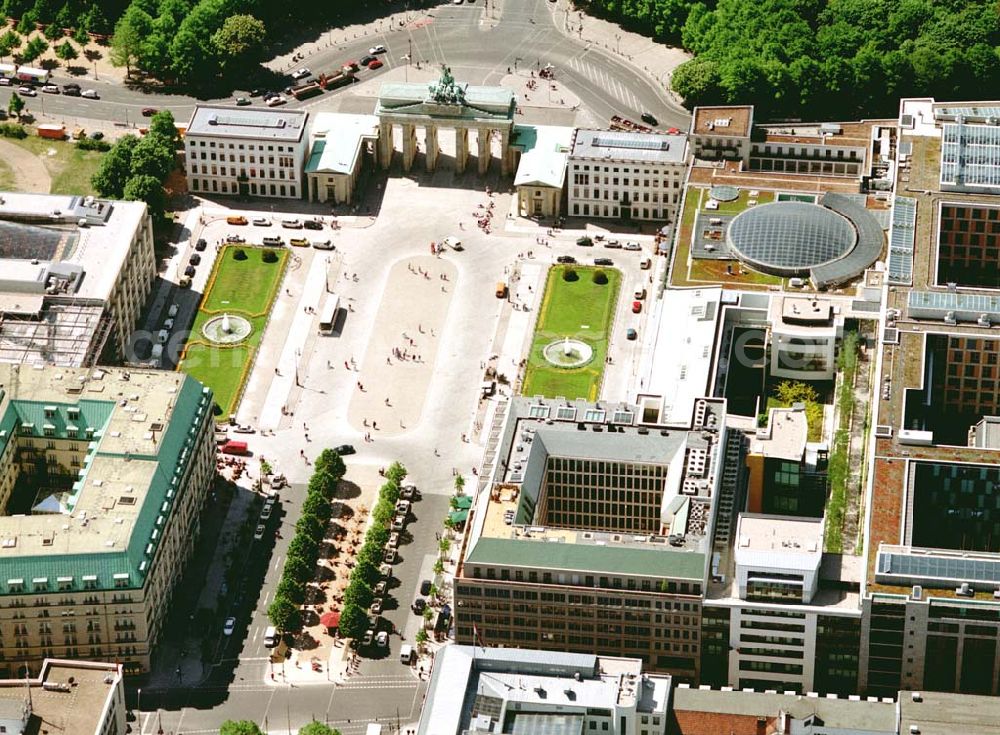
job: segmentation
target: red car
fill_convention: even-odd
[[[637,314],[641,312],[642,306],[642,301],[633,301],[632,308],[632,312]]]
[[[368,67],[370,70],[374,70],[380,68],[384,65],[382,61],[378,59],[375,59],[369,62]]]
[[[148,107],[142,110],[142,115],[145,117],[150,117],[157,114],[158,110],[156,108]]]

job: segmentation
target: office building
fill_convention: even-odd
[[[701,159],[723,159],[749,162],[750,152],[750,141],[753,124],[753,106],[700,106],[693,109],[690,137],[692,156]]]
[[[487,482],[472,510],[455,580],[456,640],[464,644],[479,643],[641,658],[647,668],[697,682],[700,662],[701,603],[710,561],[708,542],[720,477],[723,404],[704,399],[696,403],[691,423],[683,429],[642,426],[634,405],[517,398],[509,404],[503,424],[495,426],[500,442],[480,474]]]
[[[644,673],[639,659],[525,649],[489,648],[477,645],[448,645],[437,653],[417,731],[418,735],[462,735],[473,732],[500,733],[607,733],[611,735],[665,735],[667,731],[671,683],[670,676]]]
[[[92,365],[100,359],[127,359],[129,340],[157,276],[151,222],[145,203],[101,200],[90,197],[3,192],[0,201],[0,362],[31,364],[51,364],[70,367]]]
[[[673,220],[679,206],[688,167],[687,136],[679,133],[672,135],[581,129],[576,132],[568,162],[568,214],[575,216],[629,220]]]
[[[187,176],[190,190],[197,195],[211,196],[221,194],[226,195],[298,199],[304,195],[303,172],[309,140],[306,131],[308,115],[305,111],[197,105],[184,136]]]
[[[113,369],[80,369],[0,365],[0,658],[0,675],[17,676],[24,667],[33,672],[49,657],[120,661],[126,674],[146,672],[175,590],[199,533],[200,517],[215,471],[211,391],[183,373]]]
[[[12,735],[32,735],[36,733],[64,733],[76,735],[125,735],[129,730],[124,694],[122,667],[118,664],[54,659],[45,659],[37,677],[16,677],[0,681],[0,732]]]
[[[838,345],[843,337],[844,319],[839,303],[833,300],[816,296],[812,297],[778,296],[771,299],[770,326],[770,372],[774,377],[810,381],[833,380],[836,374]]]
[[[353,203],[356,190],[364,177],[375,169],[375,149],[378,133],[378,119],[372,115],[365,115],[330,113],[319,113],[312,118],[309,132],[310,152],[305,168],[308,196],[309,201],[327,202],[334,205]]]

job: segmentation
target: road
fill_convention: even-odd
[[[643,111],[652,113],[663,127],[688,128],[689,114],[671,101],[656,82],[621,59],[561,32],[556,25],[564,21],[562,14],[553,15],[546,0],[506,0],[490,20],[483,4],[441,5],[431,10],[426,20],[331,47],[322,47],[296,64],[319,72],[337,69],[344,61],[361,59],[373,44],[384,44],[390,51],[381,57],[386,65],[378,71],[361,70],[362,80],[382,75],[394,67],[407,63],[405,57],[412,53],[412,63],[450,65],[458,80],[476,84],[497,84],[509,69],[554,65],[558,81],[579,97],[583,108],[589,110],[597,120],[606,120],[616,114],[637,120]],[[60,85],[73,80],[101,95],[99,100],[41,94],[36,98],[26,100],[28,109],[74,124],[86,125],[91,119],[129,127],[142,125],[144,108],[170,109],[178,121],[187,121],[199,100],[187,96],[149,94],[108,81],[56,74],[53,80]],[[286,107],[314,107],[346,92],[343,88],[303,102],[292,99]],[[0,87],[0,105],[5,109],[12,89]],[[200,102],[230,104],[245,91],[230,97]]]

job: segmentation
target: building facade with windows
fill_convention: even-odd
[[[128,675],[147,671],[176,586],[198,535],[201,514],[215,471],[211,390],[181,373],[111,369],[84,370],[0,365],[0,603],[0,675],[15,676],[25,669],[35,673],[48,657],[120,661]]]
[[[185,133],[186,171],[190,190],[195,194],[209,196],[224,195],[298,199],[305,195],[303,173],[308,149],[307,122],[309,113],[299,110],[285,110],[197,105]]]
[[[673,220],[680,203],[689,163],[687,136],[681,133],[669,135],[581,129],[576,132],[569,156],[567,183],[568,199],[567,204],[568,214],[574,216],[631,220]]]
[[[594,404],[519,398],[509,406],[495,467],[485,466],[480,476],[490,478],[489,492],[482,493],[473,509],[455,582],[457,642],[470,644],[477,638],[489,645],[584,652],[641,658],[647,668],[695,682],[699,676],[701,604],[709,561],[707,540],[719,475],[719,439],[723,428],[721,404],[705,400],[688,428],[664,430],[639,426],[636,406]]]

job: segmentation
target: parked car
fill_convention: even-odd
[[[362,641],[362,646],[371,646],[373,642],[374,638],[374,631],[370,629],[365,632]]]
[[[290,245],[296,247],[310,247],[310,241],[305,238],[290,238]]]
[[[145,117],[151,117],[158,113],[158,108],[148,107],[142,109],[142,115]]]
[[[626,331],[626,338],[629,340],[633,340],[637,339],[637,331],[633,328],[628,328]]]
[[[199,265],[201,261],[201,257],[199,253],[195,253],[191,255],[189,260],[189,264],[195,266]]]
[[[262,524],[258,524],[255,531],[254,536],[254,540],[262,540],[266,531],[266,527]]]
[[[100,131],[94,131],[89,133],[87,137],[92,140],[102,140],[104,137],[104,133]]]
[[[600,257],[602,258],[594,258],[594,265],[599,266],[613,266],[613,261],[609,258]]]
[[[380,597],[384,596],[387,590],[387,582],[383,580],[377,583],[373,589],[373,592],[376,597]]]
[[[227,224],[237,226],[244,226],[248,224],[247,218],[243,216],[229,216],[226,220]]]
[[[381,44],[377,44],[376,46],[370,47],[368,53],[374,55],[382,54],[387,52],[387,48]]]
[[[41,91],[48,94],[60,94],[60,90],[58,86],[54,84],[47,84],[42,86]]]
[[[574,256],[564,255],[557,257],[556,262],[562,264],[573,264],[577,262]]]
[[[382,61],[375,59],[367,64],[367,66],[370,70],[374,70],[380,68],[384,65]]]
[[[367,55],[362,57],[360,62],[362,66],[368,66],[372,62],[376,60],[375,56]]]
[[[231,429],[235,433],[251,434],[255,433],[255,429],[252,425],[248,424],[238,424]]]
[[[207,247],[207,240],[201,237],[197,242],[195,246],[195,250],[201,252],[199,251],[204,251]]]
[[[617,240],[607,240],[602,246],[609,249],[622,249],[622,244]]]
[[[250,90],[249,95],[251,97],[257,97],[262,95],[264,91],[258,88],[253,88],[255,89]]]
[[[388,549],[384,551],[383,562],[390,564],[395,564],[398,560],[398,555],[396,549]]]
[[[93,100],[101,99],[99,95],[95,90],[91,89],[87,89],[81,93],[81,97],[89,99],[95,99]]]
[[[642,308],[642,301],[633,301],[632,306],[632,313],[637,314],[641,312]]]
[[[282,225],[284,228],[295,229],[302,229],[303,225],[301,221],[297,219],[287,219],[282,221]]]
[[[271,223],[269,219],[261,217],[252,219],[252,224],[255,226],[270,227]]]
[[[461,239],[454,236],[449,236],[444,238],[442,242],[443,245],[449,247],[455,251],[460,252],[464,250],[464,247],[462,243]]]
[[[17,91],[23,96],[27,96],[32,97],[37,96],[37,92],[33,87],[27,86],[20,86]]]
[[[417,493],[417,489],[415,485],[409,484],[402,487],[400,493],[401,498],[408,500],[414,500]]]
[[[244,97],[238,97],[234,103],[238,106],[245,106],[253,104],[250,98]]]
[[[397,515],[394,519],[391,524],[391,531],[398,532],[404,530],[406,522],[405,516]]]
[[[303,222],[303,228],[311,230],[323,230],[323,224],[322,220],[316,219],[308,219]]]
[[[424,610],[427,606],[426,600],[422,598],[418,598],[411,604],[411,609],[413,613],[418,615],[422,615]]]
[[[378,647],[382,648],[386,648],[388,645],[388,633],[385,631],[379,631],[376,637],[376,643]]]
[[[432,586],[432,582],[428,579],[421,580],[420,591],[420,595],[426,596],[430,594],[430,590]]]
[[[190,278],[193,278],[196,272],[196,268],[192,265],[188,265],[183,273]]]
[[[232,635],[235,629],[236,620],[235,617],[229,617],[225,620],[223,632],[227,637]]]
[[[279,236],[269,236],[262,238],[262,245],[270,247],[283,247],[284,243],[283,239]]]
[[[345,444],[334,448],[334,451],[340,455],[343,456],[351,455],[356,453],[355,448],[351,445]]]
[[[8,77],[0,77],[0,86],[13,86],[13,80]]]
[[[272,107],[282,105],[287,102],[286,98],[280,95],[275,95],[267,100],[266,105]]]
[[[381,614],[382,610],[383,603],[381,598],[375,598],[372,603],[369,611],[373,614]]]
[[[246,242],[245,238],[239,235],[233,234],[235,235],[229,235],[225,238],[225,242],[231,244],[241,244]]]
[[[326,240],[324,241],[312,241],[312,247],[319,250],[334,250],[335,248],[331,240]]]
[[[273,510],[273,505],[269,504],[265,504],[261,512],[260,516],[260,520],[265,521],[269,520],[272,514]]]
[[[295,80],[299,80],[311,76],[312,72],[306,67],[302,67],[291,73],[291,78]]]
[[[624,244],[624,250],[631,251],[641,251],[641,245],[637,242],[633,241],[629,241]]]
[[[593,241],[590,237],[586,236],[582,236],[576,240],[576,245],[581,246],[588,247],[593,246]]]

